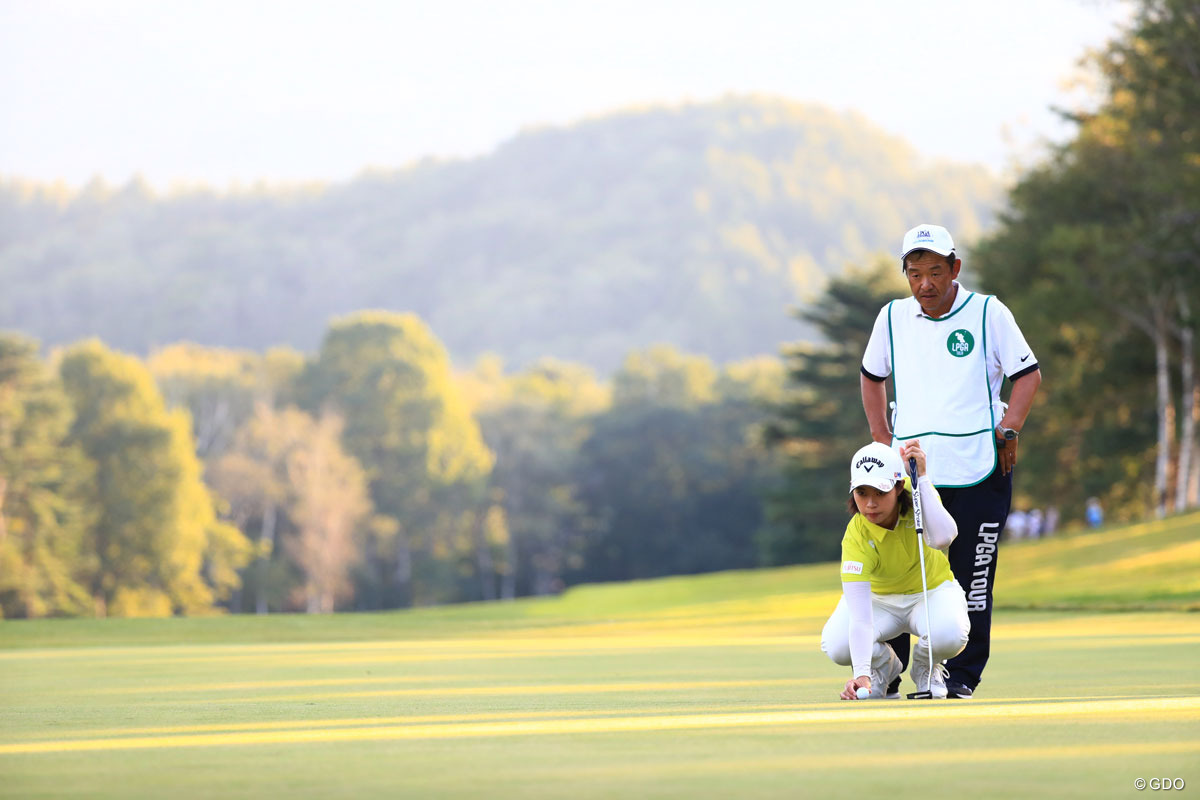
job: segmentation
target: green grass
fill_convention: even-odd
[[[1155,521],[1044,540],[1007,543],[1002,554],[996,594],[999,601],[1006,607],[1129,610],[1200,610],[1200,512]]]
[[[819,653],[818,633],[840,592],[835,566],[823,565],[576,588],[559,598],[378,614],[181,619],[8,621],[0,627],[0,797],[668,797],[925,796],[941,787],[979,797],[1090,797],[1135,794],[1135,778],[1181,777],[1200,787],[1200,681],[1193,666],[1200,658],[1200,568],[1198,514],[1144,525],[1003,547],[992,660],[978,697],[972,701],[840,703],[835,696],[847,674]]]

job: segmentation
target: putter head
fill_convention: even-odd
[[[918,691],[906,694],[907,699],[933,699],[932,691]]]

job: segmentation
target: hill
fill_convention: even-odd
[[[0,184],[0,328],[21,330],[53,345],[96,335],[115,347],[138,353],[178,340],[262,350],[275,344],[313,350],[332,316],[367,307],[412,311],[426,319],[460,365],[489,350],[517,366],[548,355],[611,370],[633,348],[661,341],[723,361],[777,351],[779,343],[812,335],[789,316],[789,308],[815,296],[827,275],[893,246],[901,231],[919,219],[938,219],[968,242],[990,224],[1003,188],[981,167],[932,162],[858,115],[762,97],[731,97],[719,102],[623,112],[562,127],[525,131],[485,157],[464,161],[430,161],[337,184],[228,191],[191,190],[160,196],[138,180],[117,189],[96,181],[77,193],[11,179]]]

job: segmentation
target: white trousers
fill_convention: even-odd
[[[872,668],[882,668],[890,660],[889,647],[884,643],[904,632],[918,636],[918,641],[913,650],[913,664],[918,657],[923,662],[929,658],[926,642],[932,641],[934,662],[941,662],[960,653],[968,641],[970,626],[965,595],[960,585],[953,578],[928,591],[931,634],[928,641],[925,637],[925,616],[921,594],[872,594],[872,611],[874,627],[874,646],[872,654]],[[836,663],[845,666],[852,665],[849,642],[850,614],[843,596],[822,631],[821,650]]]

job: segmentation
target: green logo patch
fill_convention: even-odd
[[[971,333],[964,329],[959,329],[952,332],[947,339],[947,349],[951,355],[959,358],[967,356],[973,350],[975,342]]]

